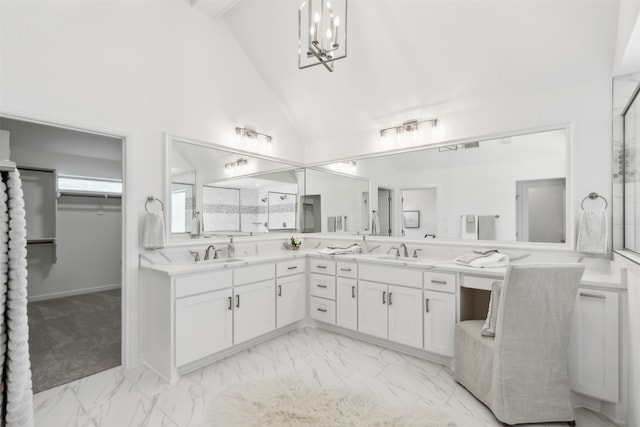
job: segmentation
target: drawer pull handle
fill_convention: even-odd
[[[240,308],[240,295],[236,295],[236,308]]]
[[[382,303],[383,305],[386,304],[386,291],[383,291],[382,296]]]
[[[355,298],[356,297],[355,292],[355,286],[352,286],[352,298]]]
[[[280,296],[281,298],[282,294],[282,289],[281,285],[278,285],[278,296]]]
[[[389,306],[392,305],[392,292],[389,292],[388,299],[388,304]]]
[[[431,280],[431,283],[445,285],[447,284],[447,281],[443,280]]]
[[[292,266],[288,267],[288,270],[294,270],[298,268],[297,266]]]
[[[327,312],[327,309],[321,308],[317,308],[317,312],[318,311],[325,313]]]
[[[605,300],[607,296],[603,295],[587,293],[582,293],[582,291],[579,295],[582,297],[598,299]]]
[[[327,267],[328,266],[321,265],[317,265],[316,268],[322,269],[326,269]]]
[[[317,284],[317,287],[322,288],[327,288],[327,285],[319,284]]]
[[[351,272],[353,270],[350,268],[342,268],[339,270],[347,272]]]
[[[425,312],[428,313],[429,313],[429,299],[427,299],[429,298],[425,299]]]
[[[230,295],[228,298],[228,310],[232,310],[233,302],[232,303],[232,298]]]

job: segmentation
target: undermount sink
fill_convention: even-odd
[[[224,258],[220,259],[216,259],[204,260],[195,261],[196,264],[209,264],[226,263],[243,261],[242,259],[234,258]]]
[[[420,259],[419,258],[401,257],[394,255],[389,254],[387,255],[381,255],[376,258],[386,260],[392,260],[404,262],[416,262]]]

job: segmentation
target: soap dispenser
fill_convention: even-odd
[[[230,241],[228,245],[228,257],[231,258],[235,256],[235,245],[233,242],[233,238],[232,236],[228,236],[230,237]]]

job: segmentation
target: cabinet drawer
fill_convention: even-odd
[[[485,277],[466,275],[462,275],[462,281],[461,286],[478,289],[491,291],[493,282],[498,281],[502,282],[501,278],[491,277]]]
[[[455,273],[448,273],[428,272],[424,272],[424,289],[436,290],[454,293],[455,291],[456,277]]]
[[[333,261],[315,259],[311,258],[309,261],[310,270],[312,273],[316,273],[334,275],[335,273],[335,262]]]
[[[234,285],[240,285],[273,279],[275,278],[275,269],[273,263],[267,263],[265,264],[258,264],[234,269]]]
[[[314,296],[335,300],[335,294],[336,296],[335,288],[336,278],[332,276],[310,273],[310,294]]]
[[[373,264],[361,264],[359,267],[359,279],[388,284],[393,284],[419,288],[422,288],[422,271],[397,267],[393,267]]]
[[[358,267],[356,263],[344,262],[337,262],[337,275],[341,277],[353,278],[357,278]]]
[[[310,317],[316,320],[328,323],[335,324],[335,302],[320,298],[315,297],[311,296],[310,299]]]
[[[297,259],[286,261],[278,262],[276,265],[277,276],[280,277],[289,275],[293,274],[302,273],[305,271],[305,264],[306,260],[303,258]]]
[[[204,272],[175,277],[176,298],[179,298],[187,296],[221,289],[231,287],[232,283],[232,275],[231,270],[220,270],[222,271]]]

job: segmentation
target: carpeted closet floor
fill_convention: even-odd
[[[30,352],[34,393],[54,387],[117,366],[121,365],[121,289],[111,290],[29,303],[28,307]]]

